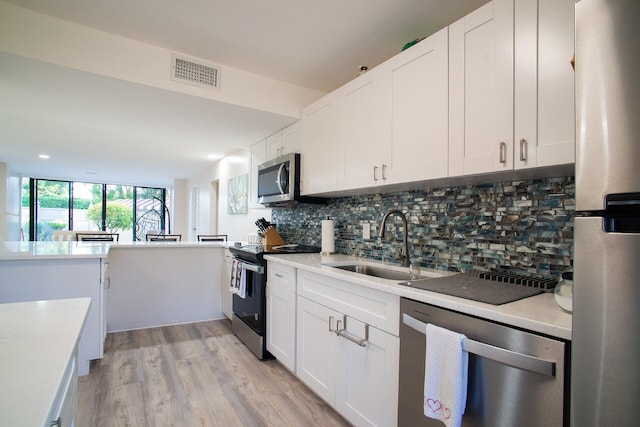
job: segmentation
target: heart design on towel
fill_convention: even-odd
[[[439,411],[442,407],[442,405],[439,401],[432,399],[427,399],[427,405],[428,405],[430,410],[435,413],[435,412]]]
[[[440,401],[436,399],[428,398],[426,403],[430,410],[432,412],[435,414],[440,411],[441,411],[440,415],[445,419],[449,419],[451,415],[450,409]]]

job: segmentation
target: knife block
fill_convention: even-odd
[[[263,246],[272,246],[283,245],[286,243],[279,234],[274,227],[271,227],[264,232]]]

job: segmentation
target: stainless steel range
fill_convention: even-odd
[[[237,263],[239,261],[244,269],[246,283],[245,287],[244,298],[234,293],[232,307],[233,312],[232,325],[232,331],[261,361],[272,358],[271,354],[266,350],[266,300],[265,293],[267,273],[267,263],[264,259],[264,254],[319,253],[321,248],[310,246],[292,244],[288,245],[266,246],[255,244],[240,246],[231,246],[229,249]]]

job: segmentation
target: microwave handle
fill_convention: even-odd
[[[281,195],[285,193],[283,186],[282,188],[282,173],[285,167],[285,163],[282,163],[279,168],[277,175],[276,182],[278,186]]]

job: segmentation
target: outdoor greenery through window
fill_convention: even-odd
[[[168,210],[166,203],[166,189],[119,185],[36,179],[23,179],[22,192],[22,227],[26,240],[54,240],[55,232],[74,231],[78,232],[93,231],[105,231],[111,233],[118,233],[120,242],[144,240],[146,232],[162,232],[169,225]]]

